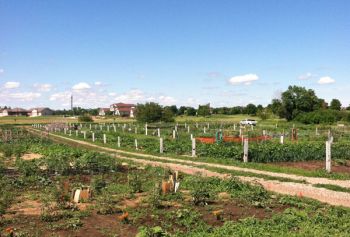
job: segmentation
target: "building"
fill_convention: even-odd
[[[123,117],[127,117],[134,118],[135,114],[136,106],[133,104],[117,103],[110,105],[110,111],[112,111],[114,115],[120,116]]]
[[[51,108],[43,107],[45,108],[33,108],[29,110],[30,112],[30,114],[28,114],[32,117],[43,116],[53,115],[53,110],[49,109]]]
[[[14,108],[12,109],[6,108],[2,109],[0,109],[0,117],[9,116],[28,116],[29,112],[29,111],[22,108]]]
[[[99,108],[98,113],[99,116],[104,116],[111,110],[108,108]]]

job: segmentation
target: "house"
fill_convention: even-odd
[[[2,109],[0,109],[0,117],[9,116],[28,116],[29,111],[22,108],[14,108],[12,109],[6,108]]]
[[[44,107],[42,108],[33,108],[29,110],[30,112],[29,116],[30,115],[32,117],[42,116],[53,115],[53,110],[49,109],[51,108]]]
[[[101,116],[105,116],[107,114],[109,114],[107,113],[111,110],[108,108],[99,108],[98,115]]]
[[[136,106],[133,104],[117,103],[110,105],[110,111],[112,111],[114,115],[120,116],[123,117],[127,117],[134,118],[135,114],[135,110]]]

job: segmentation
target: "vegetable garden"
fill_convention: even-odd
[[[297,197],[276,195],[268,192],[260,186],[243,183],[236,178],[222,179],[187,175],[180,173],[176,179],[181,183],[177,191],[164,189],[162,183],[175,173],[166,169],[151,167],[143,167],[115,158],[111,155],[55,143],[42,137],[38,137],[18,128],[7,127],[3,129],[11,132],[1,137],[0,150],[0,230],[1,236],[134,236],[142,237],[169,236],[265,236],[349,236],[349,226],[350,210],[346,208],[333,207]],[[76,189],[91,190],[91,195],[77,202],[72,198],[71,193]],[[145,143],[140,143],[140,149],[148,144],[156,147],[152,137],[144,137]],[[120,133],[130,137],[130,149],[132,149],[134,134]],[[229,146],[224,144],[213,144],[212,146]],[[157,152],[157,148],[152,148],[148,152]],[[182,149],[184,155],[187,151],[187,147]],[[167,151],[176,153],[176,148]],[[258,145],[270,144],[270,142],[265,142]],[[107,138],[112,139],[112,133]]]

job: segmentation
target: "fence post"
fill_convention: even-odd
[[[176,130],[174,129],[172,135],[174,140],[175,138],[176,140]]]
[[[191,134],[190,137],[191,141],[193,138],[193,134]]]
[[[108,124],[107,126],[107,130],[109,133],[110,129],[110,126]]]
[[[196,157],[196,142],[195,138],[192,138],[192,157]]]
[[[206,131],[206,127],[203,127],[203,132],[205,135]]]
[[[284,144],[284,135],[281,135],[280,138],[280,144]]]
[[[190,126],[188,124],[187,129],[187,133],[190,133]]]
[[[331,171],[331,141],[326,141],[326,170],[329,174]]]
[[[72,131],[70,129],[69,131],[69,136],[73,135],[72,134]]]
[[[106,134],[103,134],[103,141],[105,145],[107,142],[106,138]]]
[[[160,138],[160,153],[163,153],[164,149],[163,144],[163,138]]]
[[[145,127],[145,134],[147,137],[148,133],[148,124],[146,122]]]
[[[248,161],[248,139],[244,139],[244,154],[243,159],[244,163],[247,163]]]
[[[138,143],[136,138],[135,141],[135,149],[138,150]]]
[[[92,133],[92,141],[95,142],[95,133]]]
[[[83,132],[84,138],[85,140],[86,138],[86,131]]]
[[[161,135],[160,130],[160,128],[157,129],[158,137],[162,136]]]
[[[78,137],[78,130],[76,130],[76,137]]]
[[[91,130],[92,124],[90,122],[89,126],[89,130]]]
[[[121,144],[121,140],[119,135],[117,138],[117,147],[120,148]]]

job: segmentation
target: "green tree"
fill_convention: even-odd
[[[161,120],[162,116],[162,108],[159,104],[152,102],[148,102],[150,103],[142,104],[137,104],[136,108],[137,114],[136,112],[136,117],[137,121],[142,122],[157,122]]]
[[[177,114],[180,115],[184,115],[186,111],[187,108],[185,106],[181,106],[178,110]]]
[[[162,112],[162,116],[161,120],[165,122],[174,122],[175,119],[174,118],[175,115],[171,107],[165,107]]]
[[[302,87],[296,86],[289,86],[287,90],[282,93],[282,99],[281,97],[282,106],[281,115],[289,121],[292,120],[302,112],[311,112],[320,108],[320,101],[313,90]]]
[[[199,105],[198,110],[197,112],[198,116],[210,116],[211,112],[210,114],[210,105],[208,104],[206,105]]]
[[[330,106],[329,108],[333,110],[337,110],[340,111],[341,109],[342,104],[341,103],[338,99],[332,99],[331,104],[330,102]]]
[[[192,107],[187,107],[186,111],[186,115],[189,116],[195,116],[197,113],[196,109]]]
[[[256,115],[257,111],[257,107],[255,105],[250,103],[251,104],[248,104],[244,110],[245,113],[251,115]]]

